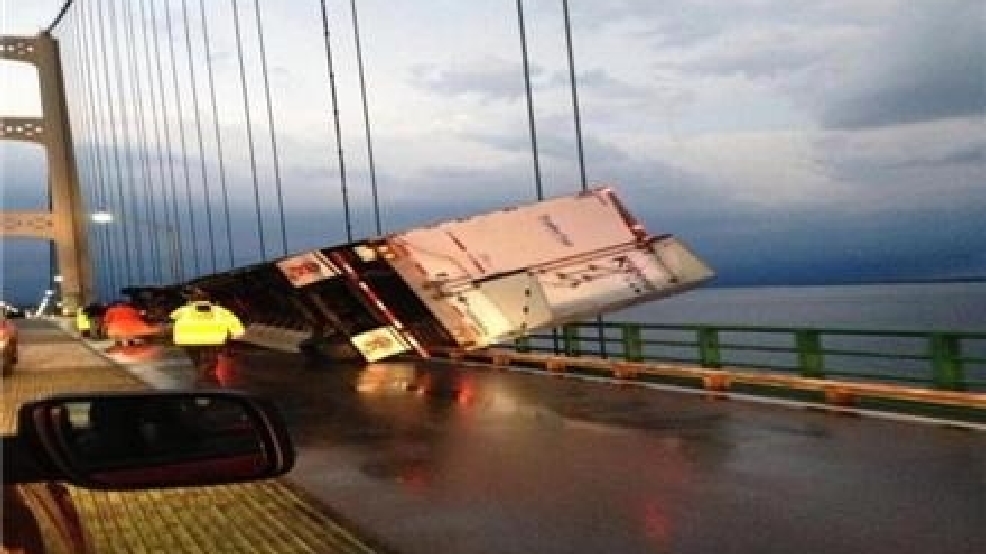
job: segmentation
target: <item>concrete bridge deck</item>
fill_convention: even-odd
[[[102,514],[156,518],[154,499],[196,514],[206,511],[212,536],[242,536],[227,551],[298,552],[360,551],[329,549],[374,547],[404,553],[758,552],[871,553],[930,552],[972,554],[986,551],[986,429],[978,425],[954,426],[911,420],[848,416],[772,404],[715,400],[712,396],[452,364],[390,363],[365,366],[306,367],[298,356],[246,349],[219,370],[214,383],[203,382],[168,348],[114,354],[116,370],[96,355],[102,370],[75,367],[90,349],[62,333],[38,331],[64,365],[53,371],[35,371],[28,356],[23,374],[5,383],[5,408],[21,378],[37,392],[71,387],[146,386],[173,388],[216,385],[250,390],[271,397],[284,411],[299,450],[298,467],[283,481],[172,496],[158,492],[133,494],[144,501],[133,503],[78,490],[77,495],[95,519],[101,552],[130,551],[115,542],[145,540]],[[177,540],[206,552],[209,534],[157,532],[158,545]],[[362,531],[358,540],[340,521]],[[203,516],[187,516],[192,527]],[[234,516],[224,512],[235,507],[243,511]]]
[[[368,553],[378,551],[330,514],[314,499],[286,480],[280,479],[239,485],[128,492],[100,492],[71,487],[72,496],[84,520],[91,545],[97,553],[266,553]],[[82,341],[46,320],[17,320],[20,331],[20,360],[12,375],[4,377],[1,390],[0,430],[10,432],[15,428],[16,408],[25,401],[55,393],[147,389],[150,384],[138,375],[142,365],[123,358],[122,365],[104,353],[111,343]],[[188,375],[192,372],[182,358],[172,356],[166,371],[178,375]]]

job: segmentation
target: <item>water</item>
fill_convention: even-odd
[[[741,288],[704,288],[608,315],[605,320],[678,325],[707,324],[714,327],[736,326],[742,327],[816,328],[829,330],[904,331],[963,331],[986,332],[986,282]],[[827,331],[821,341],[826,376],[858,379],[890,380],[905,383],[927,384],[935,380],[928,336],[859,336]],[[723,331],[718,332],[720,362],[725,366],[791,372],[799,372],[799,361],[795,335],[791,332]],[[694,330],[641,329],[642,354],[646,359],[699,364],[700,351]],[[965,338],[960,345],[966,384],[971,390],[986,390],[985,338]],[[624,356],[620,329],[609,329],[606,333],[608,355]],[[588,331],[579,347],[583,353],[599,354],[596,335]],[[546,337],[531,342],[534,349],[551,350],[562,344]]]
[[[949,330],[986,331],[986,282],[936,283],[740,288],[703,288],[659,301],[638,306],[608,315],[606,320],[678,324],[758,325],[893,330]]]

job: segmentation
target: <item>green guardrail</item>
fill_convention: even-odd
[[[514,346],[518,352],[536,352],[572,356],[596,356],[634,362],[675,362],[710,368],[732,367],[798,374],[805,377],[824,379],[845,379],[917,385],[940,390],[963,391],[986,391],[986,331],[878,330],[760,326],[651,324],[621,322],[594,321],[570,324],[546,334],[535,334],[516,340]]]

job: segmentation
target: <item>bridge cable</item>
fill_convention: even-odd
[[[170,6],[165,6],[165,19],[171,63],[172,78],[176,104],[178,130],[186,197],[189,228],[189,242],[192,248],[191,257],[195,276],[201,275],[201,267],[199,261],[199,253],[195,238],[196,232],[194,204],[192,198],[192,189],[185,131],[184,113],[182,99],[181,90],[176,58],[175,40]],[[176,228],[180,228],[179,213],[176,209]],[[185,245],[179,240],[182,250]]]
[[[284,209],[283,192],[275,128],[275,122],[273,112],[268,73],[268,66],[260,8],[258,0],[254,0],[256,26],[264,87],[265,97],[273,160],[273,167],[282,245],[282,255],[286,255],[288,251],[285,213]]]
[[[335,81],[328,15],[326,0],[320,0],[324,43],[327,63],[335,135],[337,147],[342,199],[347,242],[353,242],[353,237],[351,215],[343,150],[343,146],[338,104],[337,90]]]
[[[120,102],[120,117],[122,140],[125,150],[125,164],[127,175],[127,181],[126,185],[127,193],[121,200],[125,206],[127,197],[130,201],[126,212],[133,213],[137,211],[136,190],[136,172],[134,168],[134,149],[131,144],[130,127],[130,117],[124,80],[123,66],[118,23],[120,17],[115,1],[111,0],[109,6],[108,21],[113,47],[113,58],[116,76],[117,88],[116,92]],[[132,217],[128,220],[123,220],[125,234],[128,223],[133,231],[134,263],[133,270],[142,282],[145,277],[142,233],[139,231],[136,217]]]
[[[146,113],[144,108],[142,80],[139,69],[136,34],[134,20],[134,13],[131,2],[124,2],[125,18],[125,29],[129,46],[129,70],[132,76],[131,81],[132,93],[135,99],[135,110],[137,114],[137,130],[138,140],[140,144],[139,153],[140,162],[143,167],[143,176],[145,184],[144,205],[144,216],[150,225],[149,236],[150,256],[154,262],[151,269],[153,278],[156,283],[164,283],[164,273],[162,269],[163,259],[159,233],[153,231],[159,226],[154,208],[155,186],[148,153],[150,148],[146,124]]]
[[[124,201],[124,193],[119,151],[119,145],[117,141],[116,116],[111,90],[112,86],[109,71],[108,49],[106,39],[106,31],[103,22],[106,18],[103,17],[102,2],[96,2],[99,21],[100,40],[102,51],[102,68],[106,85],[105,89],[110,128],[114,162],[116,169],[117,198],[119,202],[120,217],[124,222],[124,232],[116,234],[122,235],[123,249],[123,258],[124,268],[120,276],[130,280],[131,262],[129,248],[129,239],[125,224],[127,216],[127,211]]]
[[[356,0],[351,0],[351,11],[355,40],[355,49],[364,119],[364,125],[371,185],[372,201],[375,220],[375,231],[378,236],[382,234],[382,229],[375,167],[373,155],[369,115],[364,68],[361,45]]]
[[[217,100],[211,54],[211,48],[209,36],[207,18],[204,6],[204,0],[199,0],[200,19],[202,27],[203,44],[212,112],[217,152],[220,185],[222,196],[228,256],[229,256],[229,268],[235,267],[235,253],[230,214],[230,197],[228,187],[222,143],[221,126],[219,120]]]
[[[88,20],[89,26],[86,36],[92,38],[92,47],[88,48],[89,72],[93,97],[92,101],[94,122],[94,149],[97,165],[96,169],[98,181],[97,192],[99,208],[105,210],[110,208],[107,188],[109,179],[107,166],[109,162],[106,158],[107,154],[101,146],[106,144],[103,126],[105,103],[101,101],[102,93],[102,80],[98,70],[98,61],[97,48],[95,41],[97,36],[95,18],[95,6],[88,4],[92,6]],[[100,229],[102,252],[102,261],[105,266],[106,285],[110,292],[115,288],[116,272],[115,259],[112,255],[112,229],[106,226]]]
[[[44,31],[46,33],[51,34],[54,30],[60,23],[66,14],[73,3],[73,0],[66,0],[61,7],[58,13],[54,19]]]
[[[78,98],[78,110],[72,110],[78,119],[73,124],[73,129],[91,129],[92,125],[88,118],[89,104],[88,100],[87,89],[84,85],[86,72],[83,64],[85,53],[82,45],[83,33],[81,29],[82,21],[82,12],[76,10],[77,17],[73,20],[72,31],[73,49],[74,88],[71,97]],[[77,154],[80,186],[85,194],[85,209],[88,214],[91,210],[91,206],[95,204],[94,193],[94,188],[86,185],[95,181],[90,177],[92,170],[92,165],[89,148],[84,151],[80,148]],[[94,224],[86,217],[86,236],[92,240],[92,259],[98,259],[98,240],[95,236]],[[98,273],[94,273],[95,283],[98,289]],[[77,142],[80,137],[73,137]]]
[[[254,192],[257,221],[257,227],[260,250],[262,260],[267,260],[263,224],[260,202],[259,185],[257,174],[257,167],[250,111],[249,97],[247,87],[242,41],[242,37],[236,0],[230,0],[232,8],[238,59],[246,125],[249,155]]]
[[[161,125],[164,131],[164,142],[167,149],[167,164],[170,186],[170,197],[166,193],[164,211],[166,215],[166,227],[171,240],[177,241],[179,248],[172,249],[172,258],[177,259],[177,263],[172,262],[178,269],[178,278],[184,281],[185,268],[183,252],[180,247],[181,241],[181,236],[178,201],[177,196],[177,183],[175,179],[174,160],[167,105],[165,97],[164,72],[161,60],[160,37],[156,23],[157,18],[153,0],[151,1],[149,10],[153,39],[155,63],[157,75],[158,89],[160,93],[161,109]],[[171,205],[171,210],[167,206],[169,198]]]
[[[193,109],[203,189],[205,214],[207,222],[207,232],[209,247],[209,256],[212,272],[217,271],[217,258],[215,246],[215,235],[212,208],[212,196],[205,157],[204,148],[201,112],[197,89],[197,84],[194,66],[192,45],[187,4],[187,0],[181,0],[185,42],[188,55],[188,63],[191,88],[192,107]]]
[[[562,0],[563,13],[570,80],[574,123],[577,149],[580,173],[581,190],[584,192],[588,190],[588,186],[585,167],[579,102],[577,92],[577,86],[574,57],[570,13],[569,11],[568,0]]]
[[[572,28],[568,0],[562,0],[567,53],[572,101],[574,126],[580,174],[581,191],[586,192],[588,188],[588,184],[585,167],[582,130],[581,126],[580,107],[577,92],[577,85],[572,34]],[[604,318],[602,315],[596,315],[596,326],[600,348],[599,355],[603,358],[608,358],[607,345],[605,334]]]
[[[528,116],[533,158],[536,196],[537,200],[544,200],[544,194],[538,152],[537,137],[529,63],[523,5],[522,0],[516,0],[517,7],[519,31],[522,55]]]
[[[153,126],[154,134],[154,141],[157,152],[157,172],[159,176],[161,204],[161,212],[162,224],[167,232],[166,240],[170,243],[172,239],[173,228],[170,222],[170,211],[168,207],[168,185],[165,173],[164,155],[162,148],[163,141],[158,116],[158,93],[162,93],[161,97],[162,105],[164,101],[162,88],[155,85],[150,37],[147,25],[147,13],[144,7],[144,0],[140,0],[138,4],[140,13],[146,74],[150,103],[150,121]],[[181,265],[174,249],[169,243],[168,258],[172,273],[170,279],[175,280],[180,278],[177,268]],[[152,220],[156,225],[157,217],[156,198],[152,195],[151,202]],[[150,148],[150,138],[148,138],[148,151]],[[159,252],[164,249],[159,248]]]
[[[65,77],[66,99],[71,98],[77,100],[69,110],[70,127],[77,129],[87,129],[85,97],[81,85],[83,78],[81,63],[81,36],[78,17],[73,17],[71,24],[65,34],[66,39],[60,41],[67,44],[71,42],[72,47],[63,59],[63,69]],[[77,156],[77,176],[83,203],[83,210],[87,209],[92,203],[91,197],[92,193],[91,189],[82,186],[89,180],[85,178],[89,171],[88,159],[84,157],[81,148]],[[88,218],[84,221],[86,236],[88,238],[91,230]],[[73,145],[76,144],[76,137],[73,137]],[[95,291],[89,290],[82,293],[92,293]],[[66,53],[66,49],[61,49],[62,54]]]
[[[97,146],[100,129],[100,117],[95,96],[99,95],[98,80],[94,70],[94,59],[93,48],[90,48],[90,37],[95,37],[92,27],[92,14],[86,11],[80,11],[80,24],[83,28],[81,36],[84,47],[84,54],[85,96],[88,102],[90,115],[90,127],[93,131],[88,135],[91,145],[89,149],[93,187],[92,185],[94,204],[99,209],[108,209],[105,198],[105,179],[103,179],[103,163],[101,149]],[[93,229],[96,239],[100,263],[104,270],[99,272],[106,289],[112,289],[113,270],[110,260],[108,240],[109,229],[102,225],[93,224]]]

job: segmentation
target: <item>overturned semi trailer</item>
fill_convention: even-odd
[[[190,284],[206,289],[248,322],[247,341],[271,348],[297,350],[316,339],[345,343],[368,362],[411,351],[427,357],[435,349],[457,348],[472,349],[678,293],[695,287],[713,276],[712,270],[672,235],[650,236],[622,205],[612,189],[602,188],[566,196],[345,244],[292,255],[274,261],[200,278]]]

